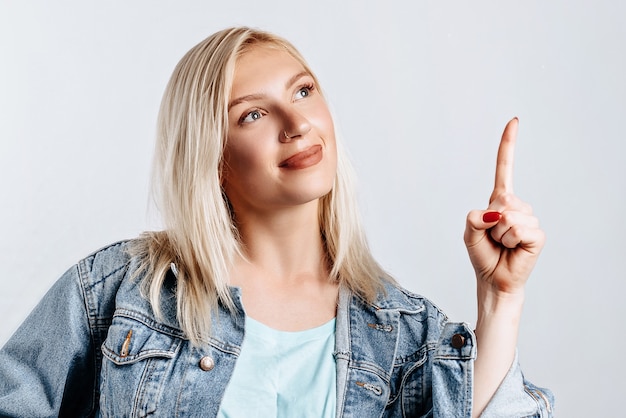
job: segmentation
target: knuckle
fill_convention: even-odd
[[[512,206],[514,205],[517,199],[515,195],[511,193],[504,193],[499,196],[500,203],[507,207]]]
[[[511,211],[503,211],[501,212],[500,223],[502,225],[509,225],[512,221],[514,217],[514,216]]]
[[[473,225],[477,223],[477,218],[478,220],[480,211],[478,210],[472,210],[467,214],[466,219],[467,223],[471,225]]]
[[[509,231],[510,235],[514,238],[517,239],[522,237],[524,233],[526,228],[524,226],[517,224],[513,225],[512,225]]]
[[[523,235],[524,231],[524,227],[520,225],[513,225],[505,234],[502,240],[502,244],[508,248],[515,248],[522,240]]]

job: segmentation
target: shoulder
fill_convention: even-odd
[[[377,333],[373,333],[368,328],[375,330],[385,330],[392,333],[400,329],[399,342],[403,348],[397,348],[403,352],[414,352],[416,347],[434,347],[439,339],[444,329],[449,322],[447,316],[432,302],[427,298],[412,292],[393,282],[386,282],[383,289],[373,301],[369,302],[364,301],[353,294],[349,312],[351,328],[354,329],[356,324],[366,324],[367,327],[356,327],[371,335],[375,340]]]
[[[82,290],[89,316],[99,323],[98,319],[111,318],[115,306],[115,301],[118,291],[124,282],[134,282],[139,271],[140,261],[137,257],[133,257],[130,250],[135,240],[124,240],[110,244],[95,251],[79,261],[73,269],[77,275],[77,279]]]
[[[78,262],[78,266],[91,274],[105,277],[126,266],[130,260],[130,255],[128,251],[131,240],[123,240],[105,246],[93,252]]]
[[[435,317],[445,322],[449,319],[442,310],[429,299],[419,294],[413,292],[405,288],[394,282],[385,283],[384,291],[380,293],[374,303],[376,309],[397,310],[401,313],[423,313],[429,316]]]
[[[76,265],[80,282],[84,286],[86,291],[99,287],[112,285],[117,286],[126,275],[131,264],[132,259],[129,250],[133,240],[124,240],[110,244],[95,251],[79,261]]]

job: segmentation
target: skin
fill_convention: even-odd
[[[319,199],[331,190],[336,171],[336,153],[333,123],[326,103],[302,65],[286,52],[266,47],[256,47],[238,59],[236,66],[229,111],[229,133],[225,153],[224,188],[231,202],[244,245],[245,257],[236,261],[231,272],[231,284],[240,287],[247,315],[278,330],[297,331],[318,326],[335,317],[338,292],[337,285],[330,282],[319,229],[318,212]],[[546,238],[530,207],[513,194],[513,162],[518,123],[516,117],[505,127],[498,153],[494,188],[487,210],[473,210],[468,214],[464,238],[477,280],[478,314],[476,330],[478,354],[474,367],[474,401],[473,416],[479,416],[504,378],[513,361],[524,297],[524,287]],[[305,159],[304,166],[286,167],[282,163],[300,152],[310,152],[321,148],[321,158]],[[483,214],[496,211],[501,215],[495,222],[483,222]]]
[[[464,239],[477,279],[478,315],[476,328],[477,346],[477,356],[474,372],[474,405],[472,417],[479,416],[495,392],[513,362],[524,298],[524,288],[545,241],[545,234],[539,227],[539,221],[533,216],[531,207],[513,194],[513,172],[514,150],[518,127],[518,119],[514,118],[506,125],[498,150],[494,188],[487,210],[474,210],[468,214]],[[482,220],[485,212],[495,212],[502,214],[499,220],[487,223]]]
[[[320,326],[335,317],[338,292],[338,285],[329,281],[323,245],[319,230],[318,213],[319,199],[332,189],[336,171],[336,151],[333,121],[325,101],[317,89],[314,80],[299,62],[286,52],[268,47],[256,47],[237,60],[229,108],[229,131],[225,154],[225,168],[223,186],[232,204],[244,247],[246,259],[237,259],[231,273],[231,283],[241,288],[243,301],[247,315],[273,328],[288,331],[297,331]],[[299,159],[303,152],[317,154],[311,159]],[[292,161],[295,154],[296,166],[284,166],[284,161]]]

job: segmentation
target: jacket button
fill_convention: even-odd
[[[203,356],[199,363],[200,368],[204,371],[209,371],[213,369],[215,365],[214,360],[209,356],[205,356],[204,358]]]
[[[452,347],[456,348],[454,349],[459,349],[463,347],[465,343],[465,338],[463,335],[459,334],[455,334],[452,336],[451,343]]]

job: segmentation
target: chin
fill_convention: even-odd
[[[333,183],[329,184],[325,182],[321,184],[313,184],[309,182],[306,186],[300,187],[294,192],[288,194],[292,195],[287,199],[293,204],[306,204],[320,199],[327,195],[332,191]]]

